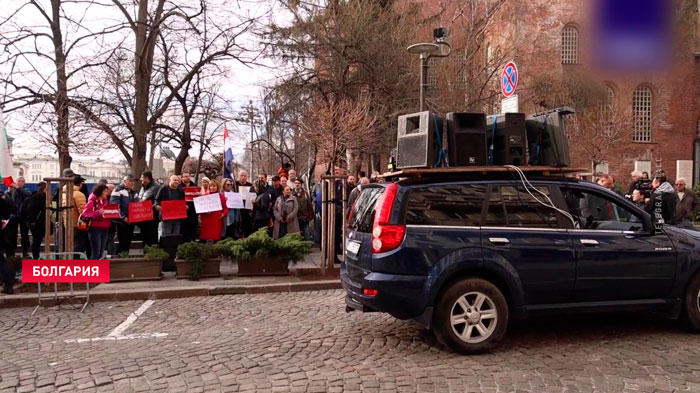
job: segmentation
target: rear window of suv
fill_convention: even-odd
[[[383,187],[368,187],[362,189],[360,195],[357,199],[354,204],[349,222],[349,230],[357,231],[358,232],[371,233],[374,219],[375,206],[384,189]]]
[[[410,192],[408,200],[406,219],[406,224],[419,225],[462,226],[479,226],[487,186],[475,184],[468,185],[462,184],[452,184],[450,185],[440,185],[421,187],[417,187]]]

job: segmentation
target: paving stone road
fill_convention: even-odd
[[[519,321],[511,325],[508,337],[494,353],[466,358],[452,353],[437,344],[433,335],[412,321],[399,321],[382,314],[345,313],[342,290],[298,293],[222,296],[131,302],[97,303],[82,314],[71,310],[41,309],[33,317],[29,308],[0,310],[0,392],[106,391],[237,392],[449,392],[591,392],[654,392],[677,391],[700,392],[700,336],[685,333],[675,322],[635,315]],[[137,310],[143,313],[137,318],[127,318]]]

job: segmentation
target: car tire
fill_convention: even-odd
[[[434,331],[438,339],[442,344],[460,354],[476,354],[485,352],[495,347],[505,335],[509,318],[509,311],[507,301],[499,289],[489,281],[478,278],[466,278],[451,284],[440,297],[434,317]]]
[[[691,279],[686,291],[684,305],[684,318],[687,325],[690,330],[697,333],[700,333],[700,273],[697,274]]]

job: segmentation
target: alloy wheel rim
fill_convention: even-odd
[[[698,290],[698,292],[696,302],[696,306],[699,312],[700,310],[700,290]]]
[[[452,306],[450,316],[450,324],[455,335],[461,340],[470,344],[474,344],[482,342],[489,338],[494,332],[498,322],[498,313],[494,302],[486,295],[480,292],[469,292],[459,297]]]

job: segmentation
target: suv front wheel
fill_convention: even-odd
[[[508,306],[504,296],[498,288],[490,282],[479,278],[467,278],[452,284],[441,296],[436,310],[434,330],[438,339],[446,346],[461,354],[475,354],[484,352],[495,347],[505,334],[509,320]]]

